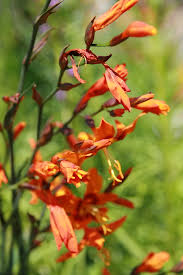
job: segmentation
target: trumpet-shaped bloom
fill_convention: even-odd
[[[109,10],[94,21],[93,27],[95,31],[98,31],[104,28],[116,20],[125,12],[133,6],[139,1],[137,0],[119,0],[121,1],[117,1]]]
[[[162,252],[156,253],[153,252],[149,253],[147,257],[143,260],[142,264],[141,264],[134,269],[132,273],[133,275],[138,274],[144,272],[156,272],[160,270],[163,266],[169,259],[170,257],[168,253],[163,251]]]
[[[142,37],[156,35],[157,31],[156,28],[143,22],[139,21],[134,21],[136,22],[133,22],[128,26],[126,30],[117,36],[114,37],[110,42],[110,46],[114,46],[122,42],[128,38],[131,37]]]
[[[164,115],[168,115],[166,114],[170,111],[170,107],[163,101],[154,99],[150,99],[150,100],[140,103],[134,105],[133,107],[137,109],[141,110],[147,113],[148,112],[150,112],[158,115],[162,114]]]

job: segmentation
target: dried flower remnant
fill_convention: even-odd
[[[171,272],[177,273],[181,273],[183,270],[183,257],[182,255],[180,262],[177,263],[171,270]]]

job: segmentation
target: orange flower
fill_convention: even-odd
[[[48,177],[53,176],[59,172],[59,167],[55,164],[49,161],[44,161],[40,162],[37,162],[33,164],[32,165],[29,170],[30,173],[35,173],[41,177]]]
[[[87,172],[82,170],[80,167],[69,161],[65,160],[61,160],[60,163],[60,172],[65,176],[68,183],[71,183],[75,184],[76,187],[79,187],[80,185],[80,181],[86,181]]]
[[[102,77],[91,86],[90,88],[84,95],[76,107],[75,111],[73,112],[78,113],[81,111],[86,107],[88,102],[92,97],[99,96],[104,94],[109,90],[105,77]],[[114,69],[114,70],[122,79],[122,80],[126,82],[126,78],[128,73],[126,68],[125,64],[120,64],[122,65],[117,65]]]
[[[109,10],[94,21],[93,27],[95,31],[101,30],[102,29],[116,20],[125,12],[133,6],[139,1],[137,0],[120,0],[113,5],[110,10]]]
[[[139,21],[135,21],[130,24],[124,32],[119,35],[114,37],[110,42],[110,46],[114,46],[122,42],[128,38],[131,37],[142,37],[156,35],[157,31],[156,28],[143,22]]]
[[[58,250],[60,250],[62,245],[62,243],[63,241],[65,245],[71,253],[78,253],[78,247],[76,237],[69,219],[64,210],[64,209],[56,205],[49,205],[48,207],[50,211],[50,221],[51,227],[53,234],[54,235]]]
[[[101,227],[89,228],[88,227],[84,228],[84,230],[85,233],[83,238],[79,244],[78,246],[79,250],[79,254],[86,246],[91,246],[96,248],[98,250],[102,250],[104,245],[105,240],[104,236],[103,228]],[[108,235],[112,233],[116,230],[123,224],[126,219],[126,217],[123,217],[118,220],[110,224],[106,225],[107,229],[106,228],[106,233],[105,235]],[[72,253],[68,252],[68,253],[61,255],[57,260],[57,262],[62,262],[74,256]],[[105,251],[101,251],[104,252],[105,255]]]
[[[15,127],[13,131],[13,139],[15,140],[26,126],[26,122],[23,121],[23,122],[18,123]]]
[[[117,131],[115,135],[115,131],[114,126],[107,122],[103,119],[102,120],[99,126],[100,127],[94,128],[92,129],[94,133],[94,138],[97,140],[104,139],[108,139],[112,142],[118,141],[124,139],[126,136],[127,135],[134,131],[135,128],[138,120],[141,117],[147,113],[141,112],[132,123],[127,126],[126,126],[122,123],[116,120],[115,123],[116,123]]]
[[[142,264],[138,266],[133,270],[132,274],[134,275],[138,274],[142,272],[156,272],[160,270],[163,266],[169,259],[170,257],[168,253],[163,251],[162,252],[156,253],[153,252],[149,253],[147,257],[143,260]]]
[[[122,78],[118,77],[120,76],[114,72],[110,67],[106,66],[106,70],[105,75],[106,81],[109,89],[114,98],[116,98],[118,102],[122,104],[126,110],[130,111],[131,109],[130,101],[128,96],[127,96],[126,92],[130,91],[129,90]]]
[[[0,187],[2,183],[3,183],[7,184],[8,182],[8,180],[6,176],[5,172],[1,163],[0,164]]]
[[[150,112],[158,115],[163,114],[163,115],[167,115],[168,114],[166,113],[170,111],[170,107],[163,101],[154,99],[151,99],[142,103],[136,104],[133,106],[135,108],[143,111],[147,113]]]

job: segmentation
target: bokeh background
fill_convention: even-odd
[[[129,274],[133,267],[137,264],[151,251],[156,252],[166,250],[172,255],[169,265],[178,261],[183,254],[183,223],[182,219],[183,191],[183,57],[183,30],[182,26],[183,10],[183,1],[179,0],[140,0],[138,4],[105,29],[98,32],[96,36],[96,42],[102,42],[107,41],[122,31],[131,22],[135,20],[144,21],[155,26],[158,30],[157,37],[138,38],[131,38],[124,43],[112,48],[95,48],[94,53],[102,55],[112,53],[113,57],[107,63],[112,66],[126,62],[129,73],[127,85],[131,88],[133,97],[150,91],[154,93],[156,98],[164,100],[170,105],[171,111],[166,117],[149,114],[139,121],[135,131],[124,140],[113,145],[109,150],[114,159],[118,159],[122,165],[123,171],[130,167],[134,167],[133,171],[125,184],[116,190],[118,194],[132,200],[137,208],[131,211],[110,205],[110,217],[114,220],[118,218],[123,214],[128,215],[127,222],[111,236],[106,237],[106,246],[111,250],[111,265],[109,269],[112,275]],[[50,35],[48,43],[36,60],[31,64],[25,87],[29,87],[36,82],[38,90],[44,98],[56,84],[59,70],[58,61],[61,50],[65,45],[70,44],[72,48],[84,48],[84,34],[86,26],[93,17],[101,14],[114,4],[115,0],[65,0],[57,12],[49,18],[48,23],[54,28]],[[0,24],[1,28],[0,43],[0,96],[14,94],[17,90],[21,63],[26,51],[31,34],[32,22],[44,4],[43,0],[26,1],[22,0],[0,0]],[[51,274],[58,275],[84,274],[94,275],[100,274],[103,264],[95,248],[87,248],[76,258],[60,264],[55,264],[55,259],[66,250],[57,251],[55,243],[51,234],[41,236],[45,240],[41,246],[33,251],[30,258],[31,268],[30,274],[46,275]],[[103,73],[103,66],[88,66],[80,67],[80,73],[87,83],[69,92],[53,98],[45,109],[43,118],[45,123],[49,118],[65,122],[70,117],[75,106],[85,92]],[[16,142],[16,166],[20,167],[31,154],[28,141],[31,137],[35,138],[37,109],[31,98],[31,89],[21,106],[15,121],[27,120],[27,127],[22,135]],[[108,94],[91,100],[86,110],[71,123],[76,133],[86,128],[82,116],[97,111],[100,105],[111,96]],[[41,209],[41,203],[36,206],[29,205],[30,194],[26,193],[22,202],[22,211],[24,226],[24,239],[26,239],[29,226],[27,212],[39,217]],[[52,142],[42,149],[43,155],[46,161],[55,153],[68,147],[62,135],[55,137]],[[100,173],[104,176],[106,186],[108,181],[108,167],[101,151],[97,156],[87,161],[85,165],[86,169],[97,165]],[[9,191],[5,188],[1,188],[1,194],[5,203],[4,208],[8,215]],[[125,114],[121,120],[124,124],[130,123],[139,112],[133,110],[132,114]],[[4,157],[4,144],[0,136],[0,162]],[[5,104],[1,101],[0,116],[2,121],[6,108]],[[102,116],[111,123],[115,123],[107,113],[103,112]],[[77,82],[67,73],[63,78],[67,81]],[[97,125],[101,120],[101,113],[95,119]],[[48,220],[47,215],[42,222],[43,228]],[[16,271],[16,250],[15,252],[15,273]]]

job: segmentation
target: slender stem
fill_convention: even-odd
[[[47,0],[40,14],[43,14],[45,11],[46,13],[46,11],[48,8],[50,4],[51,0]]]
[[[4,131],[2,128],[1,132],[5,146],[5,151],[4,155],[3,166],[5,166],[7,162],[9,154],[8,142]]]
[[[38,141],[40,137],[41,125],[42,115],[43,109],[43,105],[39,105],[38,115],[37,130],[37,141]]]
[[[1,267],[2,275],[5,269],[6,259],[5,255],[5,251],[6,235],[6,230],[5,226],[2,225],[2,226],[1,230],[2,228],[1,237],[2,237],[1,244]]]
[[[30,43],[27,54],[24,61],[22,65],[20,77],[18,88],[19,93],[22,93],[24,85],[26,74],[28,70],[28,68],[30,64],[30,60],[34,46],[38,30],[38,26],[36,24],[32,26],[34,27],[33,28],[32,35]]]
[[[44,100],[42,104],[43,105],[45,105],[55,94],[58,90],[60,85],[61,80],[64,73],[64,70],[61,70],[59,75],[56,88],[54,88],[51,92]]]
[[[74,119],[77,115],[77,113],[73,113],[70,119],[66,122],[64,124],[63,128],[67,127]]]
[[[22,193],[20,191],[18,192],[17,193],[13,201],[13,208],[12,206],[13,209],[11,214],[9,218],[6,223],[6,227],[11,223],[16,211],[17,210],[19,201],[21,197]],[[15,191],[17,190],[12,190]]]
[[[58,89],[58,87],[56,88],[54,88],[48,96],[44,99],[43,104],[44,105],[54,96]]]
[[[91,47],[109,47],[110,46],[110,42],[108,42],[101,44],[99,43],[91,44]]]
[[[55,130],[54,136],[60,133],[63,133],[63,131],[75,118],[78,114],[79,113],[73,113],[70,119],[66,122],[64,124],[62,127],[63,128],[59,128],[56,132]]]
[[[2,201],[0,198],[0,214],[1,230],[1,251],[0,249],[1,253],[1,267],[0,267],[2,272],[4,272],[5,262],[6,257],[5,256],[5,252],[6,236],[6,221],[5,221],[2,209]]]
[[[96,116],[98,114],[105,109],[102,107],[100,109],[90,115],[92,117]]]
[[[8,132],[9,145],[10,151],[10,156],[11,172],[11,183],[12,185],[15,184],[16,179],[15,176],[15,170],[14,159],[14,155],[13,140],[13,135],[12,130],[11,128]]]
[[[37,142],[40,136],[41,124],[43,109],[45,105],[54,95],[57,91],[61,81],[62,77],[64,73],[64,72],[65,71],[61,70],[59,75],[57,83],[56,88],[54,88],[51,92],[45,99],[42,104],[39,108],[38,118],[37,129]],[[33,161],[36,154],[39,148],[39,147],[38,143],[34,150],[31,158],[30,164],[30,166]]]
[[[32,53],[34,46],[38,31],[39,27],[37,24],[34,24],[33,27],[32,34],[30,42],[28,49],[27,54],[23,62],[21,70],[19,82],[18,89],[19,93],[22,93],[24,85],[26,74],[28,70],[28,68],[30,64],[30,58],[31,60]],[[40,11],[40,15],[46,12],[47,8],[48,8],[51,1],[52,0],[47,0],[41,12]]]
[[[9,251],[10,251],[9,256],[8,266],[7,267],[6,274],[10,274],[12,273],[13,263],[13,254],[14,240],[13,233],[13,229],[12,227],[12,232],[10,244]]]

